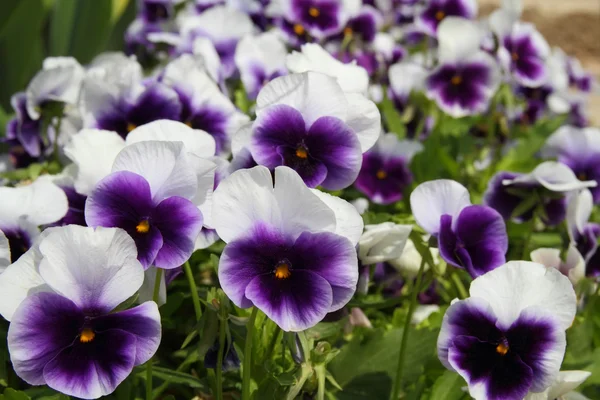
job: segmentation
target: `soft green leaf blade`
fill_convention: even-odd
[[[432,389],[430,400],[460,400],[468,397],[462,389],[466,384],[463,378],[455,372],[451,371],[447,371],[436,380]]]
[[[165,368],[154,366],[152,372],[153,376],[163,380],[166,382],[186,385],[194,388],[198,388],[205,389],[205,386],[201,380],[189,374],[183,372],[175,371]],[[145,372],[142,372],[137,375],[143,379],[147,378]]]
[[[81,2],[77,0],[62,0],[54,3],[50,19],[50,37],[48,45],[49,53],[50,56],[65,56],[69,54],[72,36],[72,32],[77,15],[78,6]]]
[[[3,395],[0,395],[0,400],[31,400],[31,399],[28,395],[23,392],[17,391],[11,388],[7,388],[4,392]]]
[[[72,36],[69,54],[77,58],[82,63],[86,63],[90,61],[99,53],[103,50],[110,36],[113,25],[111,19],[113,2],[109,0],[97,0],[95,1],[82,1],[78,2],[77,12],[75,16],[75,20],[71,34]]]

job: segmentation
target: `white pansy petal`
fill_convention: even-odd
[[[43,257],[39,267],[39,273],[50,287],[85,310],[94,310],[98,312],[109,312],[136,292],[142,284],[144,277],[144,270],[137,258],[137,248],[132,238],[122,229],[100,227],[96,228],[69,225],[55,230],[40,241],[39,250]]]
[[[318,44],[309,43],[302,45],[301,52],[294,51],[286,58],[286,64],[289,70],[293,73],[301,73],[311,71],[326,74],[336,79],[345,93],[360,93],[365,94],[368,88],[369,78],[367,71],[362,67],[355,64],[355,62],[347,64],[343,63],[335,58]]]
[[[548,248],[539,248],[531,252],[530,256],[532,261],[543,265],[549,268],[554,268],[560,271],[563,275],[567,276],[573,285],[576,285],[585,275],[585,261],[575,246],[570,245],[567,253],[566,260],[561,259],[560,249]]]
[[[257,115],[262,109],[275,104],[283,104],[297,109],[303,116],[307,126],[309,126],[320,117],[325,116],[336,117],[346,122],[348,114],[348,102],[345,95],[337,81],[329,76],[314,72],[307,72],[300,74],[293,74],[276,78],[267,84],[259,93],[257,99]]]
[[[193,54],[201,57],[203,62],[204,67],[209,75],[213,81],[218,82],[219,80],[219,72],[221,64],[221,60],[211,40],[207,38],[203,37],[199,37],[194,40],[193,45]]]
[[[8,187],[0,187],[0,199],[2,199],[2,207],[0,207],[0,220],[5,224],[11,222],[16,223],[19,218],[25,218],[30,223],[37,226],[55,222],[63,217],[68,212],[68,202],[65,193],[49,179],[40,178],[29,185],[12,188]]]
[[[379,110],[374,102],[360,94],[355,93],[351,93],[346,95],[349,107],[346,123],[356,134],[361,145],[361,148],[364,153],[374,145],[381,131],[381,116]]]
[[[73,136],[71,140],[64,149],[66,156],[77,165],[77,175],[75,181],[75,189],[82,194],[89,194],[100,180],[106,176],[111,172],[112,166],[117,155],[125,146],[125,142],[116,132],[92,129],[85,129]]]
[[[376,225],[369,225],[365,226],[365,231],[359,241],[359,258],[364,265],[372,264],[392,260],[399,258],[402,254],[410,233],[412,229],[412,225],[400,225],[390,222],[387,222]]]
[[[414,216],[418,224],[430,234],[436,234],[439,229],[441,215],[447,214],[451,216],[455,219],[463,208],[471,204],[468,190],[462,185],[456,181],[443,179],[430,181],[421,184],[411,193],[410,200],[411,208]]]
[[[350,203],[343,199],[329,194],[316,189],[311,189],[312,192],[318,196],[320,200],[333,210],[336,220],[336,224],[335,233],[348,238],[353,245],[357,244],[363,231],[364,223],[362,218],[355,204]]]
[[[278,204],[281,215],[282,225],[284,232],[297,237],[303,232],[314,232],[325,231],[334,232],[336,229],[336,216],[333,210],[306,186],[304,182],[297,172],[288,167],[283,166],[275,168],[275,176],[274,195]]]
[[[568,198],[567,214],[566,219],[569,230],[571,236],[572,241],[577,233],[583,233],[585,225],[587,224],[591,215],[593,207],[593,197],[591,193],[587,188],[580,191],[572,193]]]
[[[463,60],[479,50],[483,36],[483,31],[478,23],[464,18],[450,16],[443,19],[438,27],[437,34],[437,38],[439,42],[438,54],[441,62],[450,62]]]
[[[139,290],[139,294],[137,302],[141,304],[148,301],[154,301],[154,289],[156,280],[157,268],[152,266],[144,272],[144,280]],[[160,283],[158,299],[157,303],[159,307],[165,304],[167,300],[166,286],[165,275],[164,270],[161,276],[161,283]]]
[[[236,171],[219,184],[213,195],[213,225],[221,239],[227,243],[248,232],[256,222],[270,223],[275,226],[279,227],[281,223],[280,211],[274,194],[272,177],[270,172],[266,167],[258,166],[253,168]]]
[[[10,265],[11,261],[11,256],[9,244],[8,240],[2,231],[0,229],[0,274]]]
[[[508,185],[516,183],[537,183],[543,186],[550,191],[561,192],[567,192],[597,186],[596,181],[582,181],[578,180],[573,171],[567,166],[559,162],[549,161],[540,164],[530,173],[519,176],[515,179],[502,181],[504,185]]]
[[[179,196],[188,199],[193,198],[197,193],[197,178],[183,143],[179,142],[147,141],[132,144],[125,147],[117,156],[113,165],[112,172],[121,171],[130,171],[142,176],[148,181],[154,202],[157,203],[168,197]]]
[[[204,226],[212,227],[212,199],[215,176],[217,165],[212,161],[192,155],[189,158],[190,164],[193,168],[196,174],[197,180],[197,192],[190,200],[199,208],[202,213]]]
[[[576,389],[580,385],[588,378],[591,376],[591,372],[585,371],[560,371],[558,375],[554,384],[550,387],[548,391],[548,395],[547,399],[553,399],[560,398],[570,392]]]
[[[235,155],[244,149],[249,148],[251,143],[253,122],[250,122],[243,125],[232,138],[232,153]]]
[[[576,297],[571,282],[555,268],[548,268],[538,263],[522,261],[511,261],[475,279],[472,283],[470,289],[471,296],[486,299],[491,306],[500,323],[504,326],[510,326],[525,308],[535,306],[544,307],[558,319],[562,328],[566,330],[572,323],[576,312]]]
[[[421,90],[423,87],[427,73],[426,69],[419,64],[407,62],[397,63],[389,68],[388,73],[390,84],[390,88],[395,95],[401,97],[408,97],[413,90]]]
[[[129,133],[126,139],[126,143],[129,144],[145,141],[179,141],[183,143],[187,151],[199,157],[210,157],[214,155],[216,147],[214,138],[209,134],[203,130],[193,129],[181,122],[169,120],[158,120],[138,127]]]

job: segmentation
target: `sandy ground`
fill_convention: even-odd
[[[566,53],[578,57],[586,69],[595,74],[600,82],[600,0],[523,0],[524,8],[523,20],[534,23],[551,45],[561,47]],[[590,96],[589,115],[595,125],[600,127],[600,93]],[[480,15],[486,15],[501,5],[501,0],[479,0],[480,8]]]

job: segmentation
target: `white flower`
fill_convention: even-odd
[[[554,383],[547,389],[543,392],[539,393],[529,393],[524,400],[588,400],[587,397],[572,391],[576,388],[588,378],[591,374],[591,372],[585,371],[560,371]]]
[[[373,264],[396,259],[401,256],[409,236],[412,229],[412,225],[400,225],[390,222],[386,222],[376,225],[365,225],[365,231],[359,240],[359,258],[363,265]]]
[[[597,186],[597,182],[592,180],[586,181],[580,181],[569,167],[559,162],[548,161],[540,164],[531,172],[527,174],[521,175],[513,179],[507,179],[502,181],[503,185],[507,186],[515,184],[538,184],[551,191],[556,192],[567,192]]]
[[[554,268],[560,271],[563,275],[567,276],[574,286],[585,276],[585,262],[582,256],[574,245],[570,245],[568,251],[565,261],[561,260],[560,249],[546,248],[539,248],[530,253],[531,260],[550,268]]]

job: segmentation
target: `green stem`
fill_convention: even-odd
[[[456,272],[457,271],[453,271],[451,274],[451,279],[453,282],[458,292],[460,299],[465,299],[469,297],[465,287],[462,281]]]
[[[147,362],[146,369],[146,400],[153,400],[152,391],[153,384],[152,379],[152,372],[153,368],[152,363],[152,358]],[[154,288],[153,295],[153,301],[158,304],[159,295],[162,276],[163,269],[157,268]]]
[[[270,342],[267,348],[264,358],[265,361],[270,359],[272,354],[273,354],[279,335],[282,331],[280,327],[276,325],[276,327]]]
[[[535,227],[536,219],[536,215],[535,210],[532,217],[532,218],[530,222],[530,226],[526,236],[525,239],[523,246],[523,250],[521,258],[521,260],[526,260],[528,257],[528,250],[530,243]]]
[[[223,400],[223,382],[222,377],[223,361],[226,339],[227,320],[227,316],[220,315],[219,347],[218,354],[216,369],[216,388],[217,386],[216,399],[219,400]],[[223,314],[223,312],[220,313]]]
[[[53,151],[53,155],[54,159],[58,164],[59,166],[61,165],[59,153],[59,146],[58,142],[62,121],[62,117],[59,117],[57,122],[55,126],[55,134]]]
[[[403,371],[410,328],[411,320],[417,305],[417,299],[422,281],[425,262],[425,258],[422,258],[415,285],[413,288],[411,300],[405,323],[403,328],[401,344],[397,368],[396,378],[394,382],[394,391],[393,389],[391,400],[397,400],[399,397],[400,391],[402,384]]]
[[[196,322],[200,321],[202,314],[200,302],[197,288],[191,267],[188,261],[183,266],[186,276],[188,280],[192,297],[193,304],[196,317]]]
[[[247,332],[244,352],[243,369],[242,392],[242,400],[250,400],[250,386],[252,363],[252,346],[255,328],[255,322],[258,310],[255,306],[252,311],[251,315],[247,323]]]

